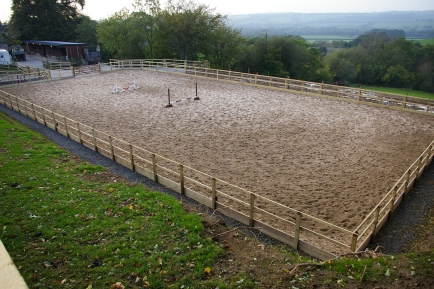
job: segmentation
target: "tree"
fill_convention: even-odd
[[[197,4],[189,0],[180,0],[176,2],[169,0],[165,9],[161,12],[158,23],[159,41],[159,48],[160,52],[163,57],[184,59],[196,60],[198,54],[209,55],[209,48],[208,42],[212,39],[214,31],[220,27],[227,18],[219,14],[214,14],[214,9],[202,4]]]
[[[135,2],[133,5],[135,10],[132,15],[133,19],[133,26],[140,36],[138,36],[141,40],[141,45],[144,49],[144,55],[154,59],[154,49],[157,38],[158,25],[157,24],[160,11],[161,13],[160,4],[158,0],[145,0],[145,3],[141,0],[135,0]]]
[[[208,41],[209,46],[207,50],[209,59],[212,67],[223,69],[228,69],[228,67],[232,67],[234,65],[233,60],[238,58],[242,51],[242,46],[245,42],[245,39],[241,37],[241,31],[231,28],[227,26],[222,22],[214,31],[212,37]]]
[[[96,46],[98,42],[97,41],[97,21],[93,20],[89,17],[83,15],[82,18],[81,23],[77,25],[76,29],[75,30],[76,36],[75,41],[78,42],[82,42],[92,46]]]
[[[115,13],[113,16],[101,21],[97,27],[98,40],[102,42],[107,50],[115,57],[120,59],[133,58],[142,58],[143,54],[143,43],[141,43],[141,37],[136,28],[134,20],[130,15],[129,10],[124,8],[120,11]]]
[[[81,23],[82,19],[77,9],[77,5],[83,8],[85,4],[85,0],[40,0],[36,1],[32,0],[13,0],[12,7],[11,25],[21,34],[21,39],[38,39],[51,40],[74,41],[76,37],[75,29],[77,25]]]
[[[340,50],[326,56],[325,61],[331,72],[333,76],[333,81],[346,82],[353,82],[356,78],[357,74],[355,64],[351,62],[350,57],[347,55],[349,54],[347,50]]]

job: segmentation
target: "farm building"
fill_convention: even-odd
[[[27,53],[33,54],[37,54],[45,57],[66,60],[76,60],[85,58],[85,52],[88,46],[86,43],[79,43],[71,42],[55,41],[33,40],[23,40],[22,45]]]

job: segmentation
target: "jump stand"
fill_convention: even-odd
[[[189,97],[173,101],[170,100],[170,89],[168,89],[168,103],[165,107],[167,108],[172,107],[174,103],[180,102],[191,99],[195,100],[199,100],[200,99],[197,95],[197,83],[195,84],[196,88],[196,95],[194,96]]]
[[[125,91],[139,89],[140,87],[134,80],[133,84],[127,87],[121,87],[116,84],[113,88],[112,91],[112,93],[117,93]]]

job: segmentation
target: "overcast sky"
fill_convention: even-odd
[[[208,5],[212,8],[216,8],[217,12],[228,15],[262,13],[285,12],[317,13],[326,12],[370,12],[393,11],[415,11],[434,10],[434,0],[414,0],[410,1],[398,0],[303,0],[296,1],[274,0],[259,1],[251,0],[196,0],[195,3],[202,3]],[[86,6],[82,12],[95,20],[109,17],[124,7],[132,9],[133,0],[86,0]],[[0,11],[0,20],[3,22],[9,20],[11,12],[10,9],[12,0],[1,0]],[[164,7],[165,0],[160,0]]]

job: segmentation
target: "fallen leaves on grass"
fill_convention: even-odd
[[[125,286],[122,285],[121,282],[117,282],[111,286],[110,289],[125,289]]]

